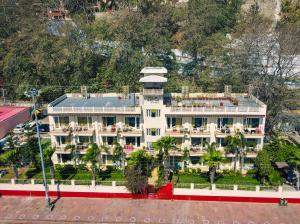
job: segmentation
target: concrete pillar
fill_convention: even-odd
[[[233,188],[234,191],[238,191],[238,185],[234,185]]]
[[[31,179],[31,184],[34,185],[35,184],[35,180],[33,179]]]
[[[283,187],[282,186],[278,186],[278,192],[281,193],[283,192]]]
[[[212,190],[211,188],[212,192],[214,192],[216,191],[216,185],[214,184],[212,184]]]
[[[51,185],[55,185],[55,179],[51,179]]]
[[[74,186],[75,186],[75,180],[72,179],[71,181],[71,185]]]
[[[259,192],[260,190],[260,186],[258,184],[255,189],[256,189],[256,192]]]
[[[95,187],[96,185],[95,180],[92,180],[91,183],[92,187]]]
[[[116,181],[112,181],[112,187],[116,187]]]
[[[191,183],[190,188],[190,189],[194,189],[194,183]]]
[[[16,183],[15,179],[11,179],[11,184],[15,185],[14,184]]]

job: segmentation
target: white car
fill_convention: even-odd
[[[24,124],[20,124],[16,125],[17,126],[13,129],[13,133],[16,134],[22,134],[24,131]]]

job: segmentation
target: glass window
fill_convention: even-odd
[[[219,146],[225,147],[226,146],[225,139],[226,138],[217,138],[216,140],[218,141],[216,141]]]
[[[140,118],[138,117],[125,117],[125,125],[127,125],[131,127],[139,128],[140,126]]]
[[[147,117],[159,117],[160,115],[160,110],[156,109],[154,109],[148,110],[150,109],[146,110]]]
[[[152,128],[150,129],[146,129],[147,135],[155,136],[160,135],[160,129]]]
[[[103,117],[103,124],[105,127],[110,126],[112,126],[116,124],[116,117]]]
[[[191,138],[191,142],[193,146],[198,146],[202,145],[206,142],[209,142],[209,138]]]
[[[127,137],[125,138],[126,144],[127,145],[131,145],[129,144],[139,147],[140,145],[140,137]]]
[[[103,136],[102,139],[104,144],[109,145],[113,145],[117,140],[117,138],[113,136]]]
[[[57,128],[62,127],[69,126],[69,118],[70,117],[66,116],[57,117],[59,116],[55,117],[54,116],[55,127]]]
[[[56,136],[56,141],[58,145],[66,145],[71,143],[71,139],[70,136]]]
[[[233,118],[218,118],[218,128],[231,127],[232,127],[233,123]]]
[[[245,118],[244,121],[244,126],[247,128],[255,128],[259,127],[260,119],[258,118]]]
[[[197,128],[206,127],[207,123],[207,118],[196,117],[192,119],[193,128]]]
[[[92,143],[93,141],[93,137],[91,136],[78,136],[78,139],[79,143]]]
[[[182,118],[176,117],[167,117],[167,127],[170,128],[175,128],[177,126],[182,126]]]

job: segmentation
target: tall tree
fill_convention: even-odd
[[[52,162],[52,157],[55,151],[55,148],[49,147],[47,147],[47,148],[43,150],[45,162],[46,166],[49,166],[51,178],[54,179],[55,177],[55,171],[53,161]]]
[[[264,184],[266,180],[272,172],[274,170],[271,164],[269,155],[268,154],[266,150],[261,150],[263,151],[260,151],[255,159],[255,167],[257,168],[257,172],[261,182],[262,183]]]
[[[86,153],[82,158],[83,161],[91,164],[91,171],[93,180],[96,181],[97,169],[97,164],[99,164],[100,160],[100,150],[97,144],[93,143],[89,145]]]

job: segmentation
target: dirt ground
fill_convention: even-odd
[[[299,224],[300,205],[293,205],[291,204],[286,207],[281,207],[276,204],[235,203],[215,202],[172,201],[154,200],[106,199],[70,198],[62,198],[58,200],[52,212],[44,208],[44,198],[15,197],[2,197],[0,200],[0,223],[149,223],[200,224]]]

